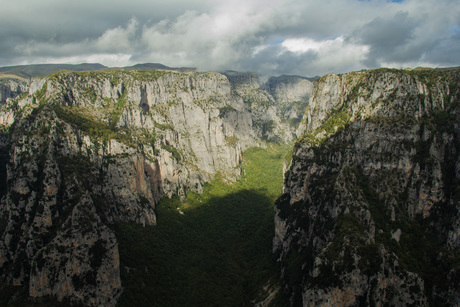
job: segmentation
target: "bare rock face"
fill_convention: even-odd
[[[326,304],[347,306],[368,305],[425,305],[434,302],[450,305],[459,305],[460,293],[458,263],[460,248],[458,239],[460,214],[460,205],[458,196],[459,170],[460,77],[458,70],[446,71],[428,70],[412,71],[382,70],[325,76],[317,81],[298,132],[300,137],[294,148],[292,163],[286,174],[284,194],[276,203],[274,250],[280,260],[286,293],[293,305],[309,306]]]
[[[23,92],[27,92],[27,81],[24,79],[20,78],[4,77],[0,77],[0,105],[4,103],[5,103],[8,98],[15,98],[21,94]]]
[[[308,102],[311,94],[313,91],[313,84],[312,79],[297,76],[281,75],[283,76],[269,78],[269,79],[265,87],[270,94],[279,102],[288,103],[295,101],[303,101]]]
[[[204,184],[219,173],[232,180],[239,178],[243,149],[254,146],[264,146],[267,139],[288,142],[293,139],[294,130],[283,117],[271,95],[252,83],[242,89],[231,83],[226,76],[216,73],[182,73],[167,71],[152,71],[121,70],[94,72],[63,72],[31,80],[20,96],[6,101],[0,108],[0,222],[0,274],[4,283],[27,287],[32,302],[47,299],[63,303],[97,306],[114,306],[123,290],[120,278],[118,246],[112,225],[119,222],[133,222],[145,225],[156,225],[155,207],[161,197],[184,196],[188,190],[201,192]]]
[[[83,144],[77,142],[78,136],[71,126],[57,118],[55,113],[47,105],[18,121],[10,135],[11,148],[6,166],[6,187],[1,202],[1,209],[4,225],[2,241],[0,246],[2,278],[18,286],[28,282],[30,298],[49,297],[74,304],[84,303],[88,305],[114,305],[122,290],[119,273],[118,245],[114,233],[105,224],[110,216],[112,222],[125,220],[148,224],[155,224],[154,203],[155,195],[146,194],[145,199],[150,199],[153,205],[140,205],[141,192],[123,197],[123,190],[113,188],[117,181],[110,178],[97,162],[82,154]],[[124,166],[124,171],[135,172],[137,167],[132,163]],[[125,210],[126,204],[131,204],[133,210]],[[105,186],[112,186],[111,191],[103,190]],[[110,206],[111,211],[103,211]],[[156,191],[153,187],[148,191]]]
[[[59,302],[65,300],[75,303],[84,302],[89,305],[100,306],[114,305],[121,293],[118,247],[114,233],[101,222],[89,195],[83,195],[79,202],[75,206],[62,228],[64,228],[49,244],[41,249],[34,255],[31,265],[29,285],[29,295],[33,298],[49,296],[56,297]]]

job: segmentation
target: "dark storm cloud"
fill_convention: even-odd
[[[363,63],[368,67],[379,67],[383,65],[402,67],[419,65],[436,66],[458,66],[460,62],[460,45],[458,41],[458,36],[451,30],[458,28],[460,20],[458,5],[452,1],[444,1],[433,3],[427,1],[411,2],[407,1],[407,5],[401,7],[401,11],[374,19],[353,32],[348,38],[352,42],[369,46],[369,50]]]
[[[443,66],[450,66],[459,65],[460,61],[460,32],[451,36],[445,39],[440,40],[431,48],[423,55],[424,59],[429,62],[439,63]]]
[[[352,40],[364,45],[368,45],[370,49],[365,61],[364,61],[367,66],[373,67],[378,66],[379,61],[390,61],[403,62],[415,58],[420,57],[420,53],[415,50],[416,54],[411,53],[410,43],[414,38],[414,33],[417,23],[409,18],[408,13],[399,12],[395,15],[385,19],[379,17],[366,24],[352,34]]]
[[[204,70],[220,70],[231,69],[257,71],[266,74],[292,73],[306,75],[313,75],[384,66],[398,67],[429,66],[459,66],[460,57],[459,29],[460,9],[455,0],[407,0],[394,2],[383,0],[362,1],[352,0],[237,0],[233,1],[215,0],[188,1],[182,0],[171,0],[166,2],[137,0],[133,1],[93,1],[17,0],[3,4],[0,13],[0,66],[33,63],[63,63],[98,62],[111,66],[123,66],[141,62],[158,62],[172,66],[194,66]]]

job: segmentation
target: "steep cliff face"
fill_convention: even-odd
[[[232,72],[225,73],[234,88],[248,106],[254,118],[253,125],[255,131],[260,138],[270,141],[283,143],[293,141],[293,136],[296,136],[291,131],[295,129],[301,120],[306,105],[313,90],[313,83],[306,78],[286,75],[269,78],[267,82],[262,82],[257,74],[251,73]]]
[[[271,77],[264,86],[267,91],[272,95],[277,102],[279,106],[280,113],[283,118],[287,119],[291,127],[297,127],[305,111],[305,109],[309,101],[314,88],[312,79],[297,76],[284,75],[277,77]]]
[[[7,98],[14,98],[18,96],[23,92],[27,92],[27,81],[24,79],[20,78],[4,77],[0,75],[0,105],[1,105],[6,102]]]
[[[1,207],[0,273],[5,283],[26,287],[31,298],[90,305],[114,305],[123,290],[120,278],[118,246],[112,225],[118,222],[131,222],[153,226],[156,222],[155,206],[162,196],[184,195],[189,190],[201,193],[203,184],[219,173],[231,181],[239,177],[243,149],[254,146],[265,146],[265,141],[273,139],[283,142],[292,141],[294,131],[278,110],[274,98],[255,84],[243,88],[231,83],[226,76],[216,73],[184,73],[161,71],[120,70],[95,72],[60,72],[44,78],[33,79],[19,98],[7,100],[0,110],[1,140],[0,145]]]
[[[270,77],[265,85],[266,90],[279,102],[283,102],[288,103],[293,101],[297,101],[308,102],[313,90],[313,84],[312,79],[297,76],[285,75],[275,77]]]
[[[443,71],[433,70],[400,71],[383,69],[339,75],[329,74],[317,81],[303,120],[298,130],[299,139],[295,146],[292,162],[286,174],[284,194],[276,203],[274,249],[281,263],[285,292],[293,305],[406,305],[411,304],[420,305],[437,304],[458,305],[460,301],[459,269],[460,251],[460,210],[459,195],[460,163],[459,153],[460,147],[460,74],[458,70]]]
[[[141,155],[127,151],[117,156],[115,141],[111,142],[112,147],[105,154],[91,156],[88,151],[98,147],[69,124],[61,120],[50,106],[45,105],[36,109],[28,116],[19,120],[11,128],[8,160],[2,162],[6,163],[6,180],[1,202],[3,232],[1,245],[0,260],[2,277],[8,282],[17,285],[27,285],[31,297],[50,297],[75,303],[82,302],[92,305],[113,305],[121,292],[117,243],[113,231],[105,225],[115,221],[132,221],[151,224],[155,222],[154,204],[156,195],[152,195],[152,191],[157,191],[154,186],[141,190],[134,184],[147,177],[136,165]],[[114,165],[121,166],[114,171]],[[124,176],[118,172],[127,172]]]

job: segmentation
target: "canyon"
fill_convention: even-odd
[[[264,83],[257,74],[234,72],[199,72],[192,70],[113,69],[93,71],[61,71],[31,78],[7,76],[0,79],[0,234],[0,276],[5,286],[27,291],[27,301],[39,304],[46,298],[60,303],[113,306],[117,304],[125,289],[122,278],[123,265],[117,227],[131,223],[145,227],[159,227],[162,221],[157,206],[164,200],[174,198],[185,203],[189,196],[206,194],[207,186],[217,178],[229,185],[237,185],[245,175],[245,152],[253,148],[268,149],[275,143],[292,149],[284,159],[284,188],[273,206],[273,269],[279,271],[279,278],[256,306],[284,304],[295,306],[334,304],[347,306],[368,305],[423,305],[460,303],[459,275],[460,217],[458,182],[460,174],[459,145],[459,69],[424,69],[406,70],[386,69],[326,75],[315,80],[296,76],[271,77]]]

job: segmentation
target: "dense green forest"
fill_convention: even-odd
[[[119,302],[119,306],[249,306],[253,300],[261,299],[264,295],[263,287],[269,284],[276,287],[278,271],[271,250],[274,233],[273,210],[274,200],[281,194],[283,179],[282,173],[283,163],[289,147],[271,144],[266,148],[252,148],[244,151],[241,180],[233,183],[218,175],[213,181],[206,185],[204,193],[198,194],[190,192],[182,202],[177,198],[162,200],[157,207],[158,222],[157,226],[145,227],[132,223],[116,224],[116,232],[119,243],[122,283],[124,291]]]

